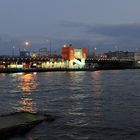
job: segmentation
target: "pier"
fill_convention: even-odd
[[[87,58],[85,61],[85,66],[81,68],[71,68],[67,65],[66,60],[60,57],[49,58],[45,57],[39,57],[33,58],[29,57],[25,58],[17,57],[0,57],[0,73],[6,73],[25,72],[47,72],[66,71],[90,71],[112,69],[133,69],[138,68],[140,67],[136,67],[135,62],[134,60],[130,59],[125,60],[121,59],[97,59]]]
[[[28,55],[31,53],[27,51],[21,51],[19,56],[0,56],[0,72],[10,73],[11,72],[35,72],[33,71],[40,72],[44,72],[53,71],[51,72],[58,71],[90,71],[99,70],[120,69],[133,69],[140,68],[140,53],[128,52],[113,52],[105,53],[104,55],[100,56],[94,56],[90,57],[88,56],[86,48],[80,48],[78,49],[73,47],[72,44],[67,44],[62,47],[61,51],[61,55],[54,55],[56,56],[48,55]]]
[[[89,68],[94,67],[98,69],[125,69],[129,68],[130,69],[135,68],[135,63],[134,59],[97,59],[87,58],[86,60],[86,64]]]

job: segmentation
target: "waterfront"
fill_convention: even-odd
[[[140,135],[139,133],[140,123],[140,118],[139,120],[140,112],[140,92],[139,94],[140,86],[139,87],[140,79],[140,70],[112,70],[108,71],[80,72],[60,72],[28,73],[0,74],[0,87],[1,91],[0,98],[0,114],[6,114],[12,112],[18,111],[45,112],[52,115],[57,116],[56,121],[49,123],[44,122],[33,129],[24,136],[19,138],[24,140],[28,139],[39,140],[69,140],[73,139],[74,140],[111,139],[139,139]]]

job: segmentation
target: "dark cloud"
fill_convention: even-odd
[[[56,31],[55,34],[50,37],[42,35],[42,36],[36,35],[32,36],[12,37],[5,35],[0,35],[0,54],[12,54],[12,46],[15,46],[15,51],[17,55],[19,53],[19,49],[23,47],[23,43],[28,37],[28,39],[31,43],[30,42],[30,46],[28,49],[31,51],[37,51],[42,47],[47,47],[49,50],[49,43],[46,42],[46,39],[51,39],[52,45],[52,50],[55,50],[60,53],[62,45],[66,43],[71,43],[77,48],[83,47],[90,48],[91,52],[95,47],[97,48],[97,52],[105,52],[111,50],[111,51],[115,51],[117,45],[120,50],[129,51],[134,51],[136,47],[137,48],[140,48],[140,25],[136,24],[132,24],[112,25],[92,25],[75,22],[70,22],[64,21],[59,25],[62,30],[60,32]]]
[[[86,30],[86,34],[88,33],[97,35],[96,34],[104,36],[115,37],[125,37],[140,38],[140,24],[118,24],[114,25],[110,24],[105,24],[95,25],[94,23],[94,25],[79,23],[64,21],[61,25],[66,28],[74,28],[80,31],[83,31],[80,29],[84,29],[85,32]]]
[[[92,27],[90,25],[78,22],[67,21],[63,21],[60,23],[60,27],[61,26],[68,28],[82,28],[87,29],[88,27]]]
[[[132,38],[140,38],[140,25],[136,24],[123,24],[121,25],[102,25],[94,26],[92,29],[88,30],[90,33],[100,34],[101,35],[117,37]]]
[[[122,25],[99,25],[95,26],[90,29],[88,29],[88,33],[93,34],[98,34],[98,35],[110,38],[110,40],[108,39],[104,40],[103,43],[103,44],[107,44],[109,45],[104,45],[104,48],[110,48],[110,49],[114,47],[112,46],[118,46],[120,49],[121,50],[135,51],[136,48],[140,48],[140,25],[136,24],[124,24]]]
[[[115,47],[113,46],[118,46],[123,50],[130,50],[134,51],[135,49],[140,47],[140,24],[112,24],[114,25],[108,24],[92,25],[69,22],[65,22],[65,27],[66,27],[74,33],[75,29],[83,38],[83,40],[86,40],[86,43],[90,42],[90,46],[93,46],[101,48],[103,48],[99,50],[105,51],[110,49],[111,50]],[[87,39],[84,39],[85,38]]]

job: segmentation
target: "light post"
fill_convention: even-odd
[[[88,44],[87,51],[87,56],[90,57],[90,53],[89,55],[90,50],[90,46]]]
[[[135,48],[135,52],[139,51],[138,50],[138,48]]]
[[[12,56],[16,55],[15,54],[15,46],[13,46],[12,49]]]
[[[97,48],[95,46],[94,51],[94,56],[96,59],[96,52]]]
[[[118,60],[119,58],[119,47],[117,46],[115,46],[115,48],[117,51],[117,56],[116,56]]]
[[[29,41],[25,41],[24,45],[25,45],[24,51],[26,51],[26,49],[29,45]]]

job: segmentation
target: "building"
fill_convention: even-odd
[[[130,52],[126,51],[127,52],[122,51],[118,51],[112,52],[110,51],[104,54],[108,57],[106,58],[113,59],[134,59],[134,52]]]
[[[64,46],[61,51],[62,58],[66,59],[65,60],[66,66],[68,68],[81,68],[85,67],[85,60],[87,56],[87,49],[85,48],[76,49],[71,45],[73,44],[68,44],[70,45],[64,45]]]
[[[30,52],[28,51],[20,51],[20,57],[24,58],[29,57],[30,57]]]

